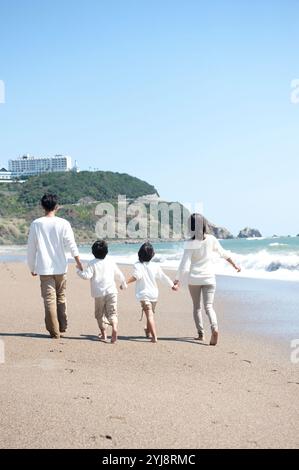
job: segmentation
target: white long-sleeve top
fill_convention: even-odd
[[[91,294],[94,298],[100,297],[104,296],[108,294],[114,294],[118,292],[116,287],[115,278],[117,278],[122,286],[125,288],[127,287],[125,280],[125,277],[112,258],[107,256],[103,259],[94,259],[88,263],[87,268],[83,271],[77,270],[77,274],[84,280],[90,280]]]
[[[176,278],[184,285],[188,284],[191,285],[215,285],[216,281],[215,275],[214,264],[215,254],[225,259],[230,259],[230,252],[224,250],[217,239],[212,234],[206,234],[203,241],[194,240],[188,241],[185,244],[183,256],[179,266]]]
[[[27,260],[30,271],[40,275],[57,275],[66,273],[68,265],[66,253],[70,252],[73,257],[78,256],[79,252],[75,240],[73,231],[69,222],[64,219],[55,216],[51,217],[44,216],[33,221],[30,228],[28,241]]]
[[[133,276],[136,280],[136,297],[138,301],[144,300],[153,301],[157,301],[159,293],[158,289],[157,280],[159,280],[170,287],[173,287],[174,284],[172,280],[164,273],[159,264],[151,262],[144,262],[142,263],[138,261],[134,266]]]

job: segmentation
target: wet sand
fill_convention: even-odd
[[[24,264],[0,263],[1,301],[0,339],[5,343],[5,363],[0,365],[0,448],[251,448],[294,448],[299,446],[299,365],[290,362],[290,339],[298,337],[288,321],[288,328],[281,327],[282,334],[267,334],[266,323],[274,311],[271,329],[290,308],[283,300],[279,306],[279,292],[286,290],[285,299],[289,298],[289,288],[278,283],[262,289],[262,281],[219,279],[216,304],[220,327],[220,341],[216,348],[192,340],[195,333],[188,292],[184,290],[176,293],[161,285],[156,317],[159,343],[154,345],[143,337],[143,323],[139,322],[140,309],[134,298],[134,286],[119,295],[120,336],[117,345],[103,344],[97,340],[97,325],[93,316],[93,302],[90,296],[89,284],[76,277],[74,266],[70,266],[68,284],[69,328],[64,338],[52,341],[44,330],[42,301],[39,290],[39,280],[31,278]]]

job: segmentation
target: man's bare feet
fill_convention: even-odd
[[[117,339],[117,333],[118,332],[114,331],[112,333],[111,339],[111,343],[114,344],[116,343]]]
[[[218,331],[213,331],[211,336],[210,343],[211,346],[216,346],[216,345],[218,341]]]
[[[152,343],[157,343],[158,341],[157,337],[152,337],[151,340]]]

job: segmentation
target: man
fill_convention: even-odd
[[[76,262],[78,269],[83,270],[79,256],[79,252],[75,240],[73,231],[69,222],[56,216],[58,209],[58,199],[56,195],[50,194],[45,194],[41,200],[41,204],[45,212],[44,216],[33,221],[30,228],[28,243],[28,263],[32,276],[40,275],[41,287],[41,293],[44,300],[45,312],[45,322],[46,328],[52,338],[59,339],[61,333],[65,332],[67,327],[66,286],[66,274],[68,265],[66,254],[66,250],[70,251]]]

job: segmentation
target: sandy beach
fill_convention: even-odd
[[[159,344],[151,344],[143,337],[143,323],[139,322],[140,309],[134,298],[134,286],[119,295],[119,342],[115,345],[100,343],[97,339],[97,325],[93,316],[93,301],[90,296],[89,284],[76,277],[74,265],[70,266],[68,280],[69,329],[63,339],[51,340],[44,329],[42,300],[40,295],[38,278],[33,279],[23,263],[0,263],[1,292],[1,317],[0,338],[5,344],[5,363],[0,365],[0,448],[239,448],[294,448],[299,446],[299,365],[290,362],[290,346],[287,337],[269,337],[253,333],[250,325],[245,327],[247,315],[252,311],[257,322],[260,309],[270,308],[266,299],[261,297],[261,281],[227,279],[219,282],[216,304],[220,327],[220,342],[216,348],[193,341],[194,330],[190,297],[185,289],[175,294],[162,285],[156,318],[159,338]],[[277,308],[276,298],[273,299],[273,309]],[[237,292],[234,286],[238,282]]]

